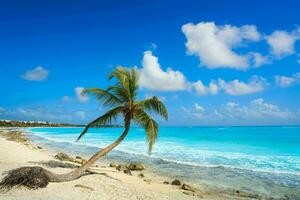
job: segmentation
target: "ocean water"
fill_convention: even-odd
[[[253,193],[268,197],[282,197],[285,195],[289,195],[296,199],[300,199],[300,127],[294,126],[289,126],[281,127],[277,126],[275,127],[161,127],[159,131],[159,137],[155,145],[151,157],[147,153],[147,144],[145,138],[145,134],[143,129],[133,127],[124,141],[104,159],[108,160],[113,159],[123,162],[134,161],[139,161],[143,162],[153,170],[163,175],[179,178],[197,184],[215,187],[226,190],[235,189],[244,190]],[[124,130],[121,128],[91,128],[78,144],[75,140],[81,132],[82,128],[30,128],[25,130],[31,134],[33,142],[48,146],[53,148],[60,149],[76,154],[87,155],[91,155],[103,147],[113,142],[120,134]]]

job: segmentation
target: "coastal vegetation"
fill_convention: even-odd
[[[27,121],[9,120],[0,120],[0,127],[84,127],[84,125],[73,124],[65,123],[57,123],[45,121]],[[94,126],[92,127],[98,127],[102,128],[107,127],[122,127],[121,125],[107,124],[108,125]]]
[[[78,142],[88,131],[90,127],[109,125],[118,119],[123,120],[124,126],[124,131],[115,142],[102,149],[85,162],[78,168],[66,174],[55,174],[41,167],[22,167],[9,171],[0,184],[0,189],[6,191],[16,187],[25,187],[31,189],[46,187],[49,182],[62,182],[71,181],[79,178],[100,158],[104,156],[121,143],[128,133],[132,122],[140,126],[145,129],[146,136],[148,144],[148,152],[150,154],[158,135],[158,123],[148,114],[154,113],[168,120],[168,113],[164,103],[155,96],[144,100],[137,100],[138,90],[138,73],[134,68],[130,69],[122,67],[117,67],[109,76],[109,80],[115,80],[114,85],[109,86],[106,90],[95,88],[89,88],[82,91],[82,95],[89,94],[93,95],[106,106],[110,108],[106,113],[87,124],[82,132],[77,139]]]

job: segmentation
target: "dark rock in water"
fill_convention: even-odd
[[[174,180],[173,180],[171,184],[173,185],[180,186],[181,184],[180,180],[176,179]]]
[[[145,166],[141,163],[130,163],[128,167],[130,170],[135,170],[140,171],[145,169]]]
[[[110,163],[109,166],[113,168],[117,167],[116,163],[114,162]]]
[[[143,173],[140,173],[138,176],[138,177],[143,178],[145,177]]]
[[[169,182],[168,181],[164,181],[163,184],[169,184]]]
[[[123,170],[128,169],[127,165],[123,164],[120,164],[115,168],[119,171],[125,171]]]
[[[132,175],[131,171],[129,169],[126,169],[123,171],[125,174]]]
[[[37,146],[37,149],[44,149],[40,146]]]
[[[190,185],[184,184],[183,184],[181,188],[184,190],[190,191],[194,192],[195,191]]]

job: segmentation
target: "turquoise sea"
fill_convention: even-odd
[[[143,129],[133,127],[130,131],[128,137],[113,151],[104,159],[108,160],[113,159],[120,162],[137,161],[143,162],[153,170],[162,175],[179,178],[193,183],[225,189],[238,189],[268,197],[282,197],[285,195],[290,195],[296,199],[300,198],[300,127],[296,126],[275,126],[273,127],[161,127],[159,131],[159,137],[153,151],[151,156],[147,156],[147,146]],[[83,128],[31,128],[26,129],[31,135],[33,142],[41,144],[52,148],[59,149],[75,154],[86,155],[91,155],[99,149],[113,142],[122,132],[122,128],[92,128],[83,138],[78,144],[75,140]]]

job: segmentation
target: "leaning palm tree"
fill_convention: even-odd
[[[145,129],[146,136],[148,143],[148,152],[151,153],[153,145],[157,139],[158,133],[158,123],[148,114],[151,113],[157,114],[168,120],[168,113],[164,104],[156,96],[143,100],[137,100],[138,86],[138,72],[135,68],[130,69],[122,67],[117,67],[109,76],[109,80],[115,79],[115,84],[109,87],[105,90],[97,88],[90,88],[82,90],[82,95],[92,94],[99,100],[103,102],[103,105],[111,108],[109,111],[94,120],[87,125],[77,139],[78,142],[88,131],[92,127],[97,127],[110,124],[114,121],[122,117],[124,122],[124,130],[117,140],[108,146],[102,149],[94,155],[80,167],[66,174],[55,174],[41,167],[23,167],[9,171],[0,184],[0,189],[5,190],[9,190],[16,186],[24,186],[31,189],[34,189],[47,186],[49,182],[63,182],[75,180],[82,176],[97,160],[105,155],[121,143],[128,133],[131,125],[132,121]]]

